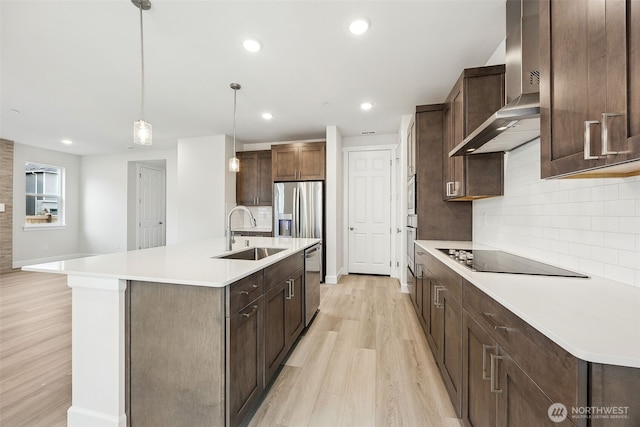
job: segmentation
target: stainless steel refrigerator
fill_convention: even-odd
[[[274,237],[284,236],[306,238],[317,238],[322,240],[322,259],[320,277],[324,282],[324,267],[325,263],[324,248],[324,202],[324,181],[308,181],[306,182],[280,182],[274,183],[273,205]]]

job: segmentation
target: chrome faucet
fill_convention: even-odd
[[[237,205],[230,210],[227,217],[226,224],[226,251],[232,250],[232,245],[234,242],[231,229],[231,217],[233,213],[237,210],[243,210],[249,215],[251,227],[254,228],[257,226],[256,220],[249,209],[245,206],[241,205]]]

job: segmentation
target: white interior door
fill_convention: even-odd
[[[390,217],[391,157],[389,149],[378,151],[354,151],[349,153],[348,175],[349,185],[348,203],[349,213],[348,229],[349,235],[349,260],[348,267],[350,273],[357,273],[389,275],[391,270],[390,248],[391,244],[390,227]]]
[[[166,236],[165,213],[165,172],[162,170],[139,165],[138,174],[138,222],[137,247],[141,249],[165,245]]]

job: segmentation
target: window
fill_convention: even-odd
[[[26,203],[25,222],[27,226],[60,226],[64,225],[63,206],[63,188],[64,168],[48,165],[27,162],[25,165],[25,173],[26,191],[25,189]]]

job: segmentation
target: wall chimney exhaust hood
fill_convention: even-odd
[[[539,69],[539,55],[538,0],[506,0],[506,89],[507,105],[496,112],[465,138],[462,142],[449,152],[449,156],[460,156],[493,152],[509,151],[540,136]]]

